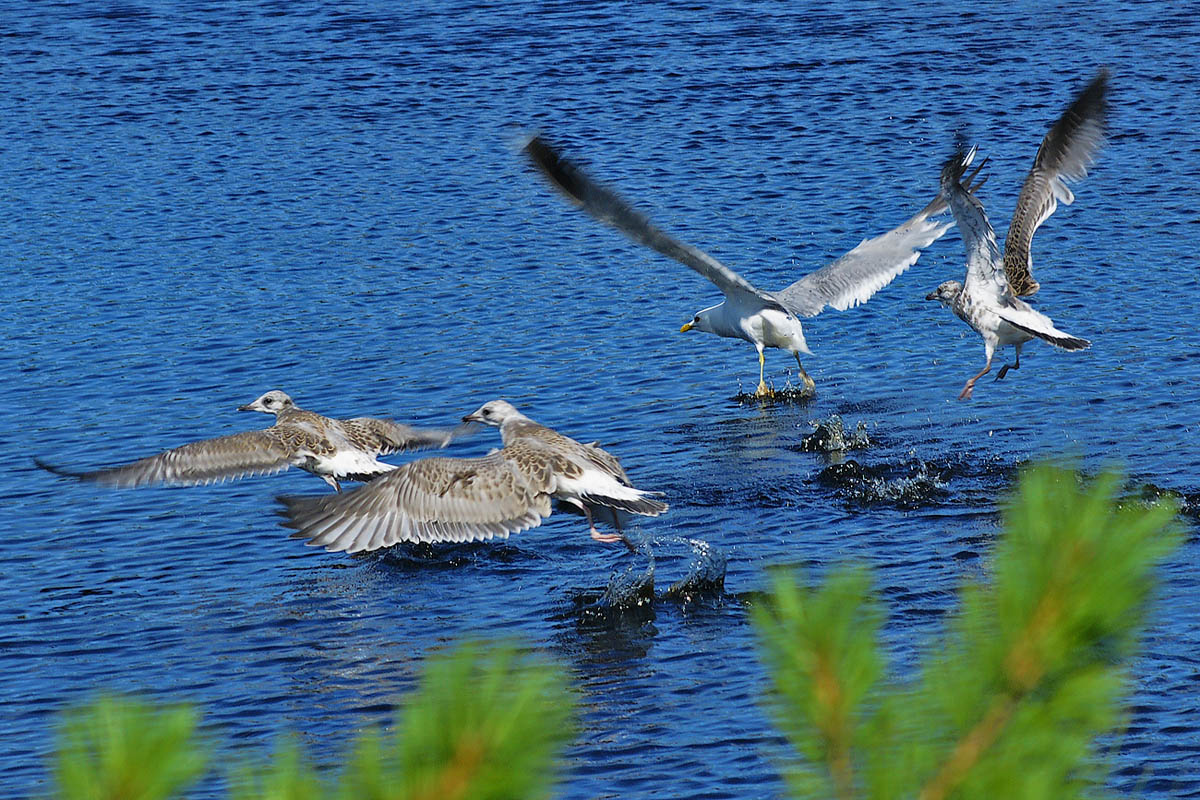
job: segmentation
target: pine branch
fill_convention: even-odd
[[[797,797],[817,797],[940,800],[964,796],[1013,797],[1048,800],[1077,797],[1099,778],[1092,742],[1115,722],[1124,672],[1121,659],[1131,653],[1142,624],[1157,565],[1180,541],[1171,503],[1150,507],[1115,504],[1120,477],[1108,473],[1083,490],[1075,472],[1045,467],[1023,473],[1018,494],[1005,513],[1006,526],[993,554],[994,579],[988,584],[966,586],[949,635],[932,647],[919,682],[876,687],[878,615],[873,612],[865,571],[837,571],[818,589],[804,589],[777,575],[769,604],[753,609],[774,683],[772,698],[788,740],[806,757],[790,780]]]
[[[822,651],[816,654],[816,663],[813,676],[815,700],[819,708],[823,709],[823,714],[817,718],[820,731],[826,747],[828,768],[834,780],[836,795],[840,800],[851,800],[855,797],[854,786],[854,775],[851,758],[851,723],[846,694],[835,669],[830,653]]]
[[[453,753],[433,788],[415,793],[413,800],[460,800],[470,795],[470,790],[477,777],[480,767],[487,753],[486,745],[479,736],[465,733],[455,744]]]
[[[869,597],[870,577],[862,570],[844,570],[831,577],[822,589],[808,592],[782,573],[776,575],[774,592],[768,604],[754,609],[755,619],[775,681],[776,712],[794,745],[827,768],[830,783],[812,792],[847,800],[859,796],[854,758],[859,717],[856,712],[880,674],[876,635],[882,616],[876,603]],[[816,776],[796,774],[792,782],[818,780]]]
[[[955,745],[943,766],[918,795],[919,800],[941,800],[949,795],[999,738],[1022,700],[1036,691],[1046,672],[1046,663],[1040,656],[1049,634],[1059,622],[1064,600],[1065,584],[1062,575],[1074,576],[1077,569],[1086,567],[1082,543],[1074,542],[1065,555],[1061,569],[1055,570],[1045,592],[1040,599],[1024,631],[1016,639],[1003,660],[1009,684],[1004,691],[993,698],[985,714]]]

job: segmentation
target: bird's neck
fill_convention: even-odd
[[[504,420],[499,427],[502,441],[506,446],[513,440],[519,437],[530,428],[537,425],[533,420],[521,414],[517,414]]]
[[[733,338],[743,338],[741,327],[741,314],[726,301],[709,309],[703,318],[705,324],[699,328],[722,337]]]

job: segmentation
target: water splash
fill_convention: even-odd
[[[871,445],[871,441],[867,434],[866,425],[862,420],[858,422],[853,434],[847,435],[844,423],[840,415],[834,414],[826,419],[809,422],[814,428],[813,433],[803,436],[799,448],[803,452],[841,453],[848,450],[865,449]]]
[[[626,541],[630,543],[635,557],[644,556],[646,561],[640,563],[636,561],[610,577],[607,586],[597,602],[600,606],[610,608],[627,608],[644,606],[654,601],[654,579],[656,562],[647,540],[635,542],[627,536]]]
[[[853,459],[831,465],[820,472],[815,479],[819,484],[834,489],[847,500],[864,505],[886,504],[904,508],[918,508],[949,498],[947,487],[953,470],[915,458],[896,464],[864,465]]]
[[[723,594],[727,560],[722,552],[704,540],[668,535],[651,538],[636,538],[627,533],[635,562],[612,574],[601,596],[595,602],[596,607],[614,610],[636,608],[667,600],[689,603],[702,599],[718,597]],[[661,594],[655,594],[655,578],[659,557],[671,565],[686,558],[687,566],[685,575],[674,582]]]
[[[691,603],[703,597],[715,597],[723,594],[727,563],[727,559],[721,551],[715,549],[706,541],[695,539],[678,539],[691,547],[692,551],[688,574],[670,586],[664,596],[668,598],[677,599],[685,603]]]
[[[1180,515],[1195,520],[1200,520],[1200,492],[1192,492],[1181,490],[1164,488],[1149,482],[1142,481],[1131,484],[1128,489],[1131,495],[1130,499],[1141,502],[1152,503],[1168,498],[1173,499],[1178,505]]]
[[[807,404],[816,398],[816,390],[802,383],[798,385],[792,384],[790,371],[787,381],[782,389],[776,389],[770,386],[766,395],[740,391],[730,399],[739,406],[750,406],[767,407],[784,404]]]

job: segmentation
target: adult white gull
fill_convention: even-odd
[[[537,526],[552,513],[552,499],[561,508],[586,516],[592,538],[602,542],[624,541],[620,526],[626,512],[656,517],[669,507],[633,485],[616,458],[595,444],[584,444],[529,419],[506,401],[494,399],[463,419],[499,428],[503,447],[478,458],[427,458],[415,460],[355,490],[334,497],[280,497],[287,526],[296,529],[294,536],[331,551],[366,552],[404,542],[462,542],[502,537]],[[602,533],[595,528],[597,520],[616,526],[616,534]]]
[[[192,442],[125,465],[87,472],[71,472],[34,459],[41,468],[60,474],[119,488],[130,488],[153,484],[180,485],[200,485],[259,474],[277,473],[294,466],[317,475],[338,492],[341,480],[365,481],[395,469],[396,465],[378,461],[377,456],[405,450],[445,446],[458,431],[415,428],[386,419],[370,418],[334,419],[299,408],[288,394],[273,389],[237,410],[254,411],[275,415],[275,424],[269,428]]]
[[[1015,347],[1015,363],[1002,366],[995,380],[1003,379],[1010,369],[1019,369],[1022,345],[1036,337],[1064,350],[1086,349],[1091,343],[1057,329],[1051,319],[1019,298],[1035,294],[1041,285],[1033,279],[1031,243],[1036,230],[1055,212],[1059,202],[1070,205],[1075,197],[1065,182],[1082,180],[1103,143],[1107,104],[1108,72],[1103,70],[1083,90],[1045,136],[1020,192],[1001,256],[992,227],[980,201],[962,188],[960,180],[976,151],[959,152],[943,166],[941,185],[964,241],[967,257],[967,273],[964,282],[945,281],[925,299],[940,301],[980,334],[985,343],[986,366],[966,382],[958,399],[971,398],[976,381],[990,371],[996,348],[1010,344]]]
[[[759,289],[742,276],[708,254],[665,233],[616,194],[594,180],[539,136],[532,136],[523,150],[555,187],[597,219],[612,226],[630,238],[686,265],[714,284],[726,296],[723,302],[698,312],[680,330],[685,332],[693,329],[751,342],[757,350],[760,370],[757,396],[771,395],[764,379],[765,347],[787,350],[795,357],[806,390],[813,391],[814,383],[801,362],[800,353],[810,354],[799,317],[813,317],[828,306],[843,311],[865,302],[919,259],[921,250],[942,236],[954,223],[933,221],[928,218],[945,210],[946,204],[941,194],[905,223],[884,234],[864,241],[841,257],[775,293]]]

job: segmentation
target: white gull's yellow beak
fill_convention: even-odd
[[[680,328],[680,332],[686,332],[692,329],[694,326],[692,322],[687,322]]]

